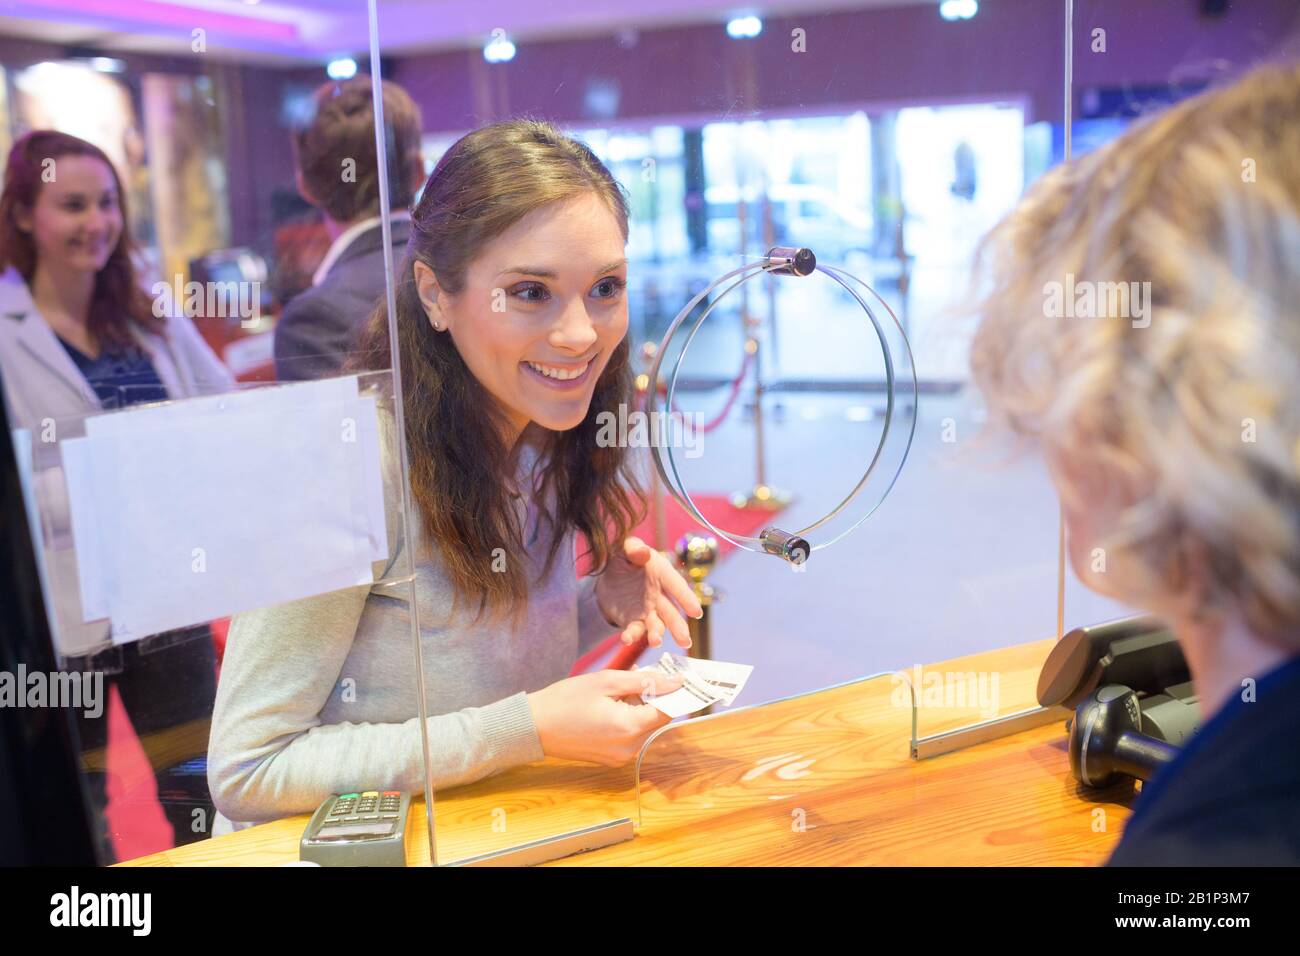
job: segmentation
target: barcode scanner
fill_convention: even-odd
[[[1126,776],[1148,781],[1179,752],[1177,747],[1142,732],[1142,714],[1137,693],[1123,685],[1109,684],[1094,691],[1076,708],[1069,735],[1069,762],[1074,778],[1087,787],[1105,787],[1115,782],[1118,777]]]

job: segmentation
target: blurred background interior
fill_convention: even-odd
[[[551,120],[588,143],[626,187],[631,200],[629,293],[633,346],[657,342],[679,308],[714,278],[778,245],[806,246],[871,283],[910,337],[920,392],[909,461],[887,501],[859,530],[794,574],[785,563],[742,553],[719,565],[710,580],[724,595],[714,612],[713,656],[756,665],[743,702],[754,703],[876,673],[1058,633],[1058,508],[1040,463],[982,443],[979,399],[966,388],[970,319],[961,312],[976,243],[1044,171],[1065,157],[1067,101],[1073,155],[1098,147],[1144,116],[1263,62],[1300,52],[1300,6],[1289,0],[1076,0],[1070,23],[1065,0],[791,0],[742,4],[712,0],[384,0],[379,5],[380,75],[402,86],[421,108],[426,170],[461,135],[480,124],[523,114]],[[242,383],[273,382],[274,317],[307,286],[331,242],[317,211],[298,194],[290,135],[321,83],[369,71],[367,6],[360,0],[169,0],[113,4],[90,0],[43,0],[0,5],[0,155],[26,130],[52,127],[97,143],[120,168],[147,279],[259,281],[265,322],[246,330],[237,318],[196,314],[199,331]],[[879,350],[859,308],[827,283],[765,279],[720,303],[685,359],[678,405],[710,422],[703,453],[684,477],[721,522],[740,520],[728,500],[762,482],[792,494],[779,523],[795,529],[826,513],[856,481],[881,426]],[[1128,613],[1079,587],[1066,569],[1064,616],[1066,628]],[[149,819],[116,832],[119,856],[160,848],[170,835]],[[748,339],[762,343],[759,362],[746,362]],[[1072,71],[1067,71],[1066,25],[1073,27]],[[761,462],[754,435],[760,410],[764,434]]]

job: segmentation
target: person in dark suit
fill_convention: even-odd
[[[274,331],[274,354],[278,380],[316,379],[338,374],[352,348],[356,331],[385,293],[385,271],[370,77],[358,75],[347,81],[326,83],[316,91],[312,121],[294,132],[297,187],[305,199],[321,210],[332,243],[313,278],[313,286],[288,301]],[[402,262],[409,233],[409,208],[424,177],[420,146],[421,120],[419,109],[400,87],[385,80],[382,85],[385,124],[390,130],[388,164],[394,269]]]
[[[1111,865],[1300,865],[1300,314],[1300,65],[1257,69],[1232,85],[1185,101],[1133,128],[1108,145],[1044,175],[1014,212],[991,233],[979,258],[987,284],[971,354],[974,377],[994,413],[1018,432],[1039,439],[1061,500],[1072,566],[1085,585],[1132,606],[1152,611],[1171,625],[1188,660],[1205,722],[1185,748],[1142,789]]]

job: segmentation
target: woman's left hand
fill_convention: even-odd
[[[629,536],[623,541],[623,555],[612,554],[605,571],[599,576],[595,587],[597,600],[605,616],[623,629],[621,637],[625,644],[631,644],[644,635],[652,648],[662,645],[665,630],[669,630],[680,647],[687,648],[692,644],[688,626],[681,609],[698,619],[704,612],[689,584],[664,554],[657,551],[636,536]]]

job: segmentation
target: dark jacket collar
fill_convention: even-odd
[[[382,223],[377,222],[350,242],[334,263],[334,267],[354,259],[382,251]],[[408,240],[410,231],[410,222],[408,218],[391,222],[392,242],[395,249],[404,248]]]
[[[1235,697],[1210,718],[1177,756],[1143,787],[1111,863],[1124,863],[1149,857],[1160,841],[1178,840],[1195,827],[1211,826],[1227,841],[1241,827],[1281,826],[1295,828],[1300,806],[1300,655],[1257,679],[1252,702]],[[1290,824],[1274,815],[1289,806]],[[1299,828],[1290,833],[1294,840]]]

